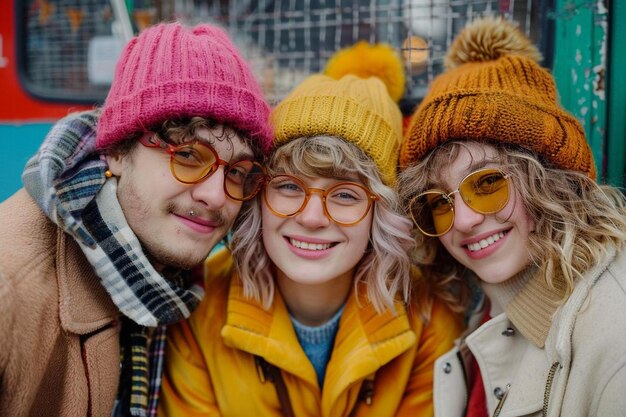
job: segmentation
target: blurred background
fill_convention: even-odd
[[[33,155],[53,123],[71,111],[92,108],[102,103],[108,90],[117,58],[125,42],[141,30],[157,22],[177,20],[189,25],[207,21],[224,27],[249,61],[270,102],[276,103],[307,75],[320,71],[333,52],[361,40],[390,43],[403,56],[408,76],[406,93],[401,105],[404,113],[409,114],[424,95],[429,83],[442,69],[443,58],[454,37],[468,21],[483,15],[499,15],[514,21],[539,47],[544,57],[543,65],[555,74],[562,104],[580,120],[586,131],[602,181],[624,186],[626,159],[626,24],[626,1],[544,0],[343,0],[215,0],[0,0],[0,144],[0,202],[21,187],[21,172],[28,158]]]

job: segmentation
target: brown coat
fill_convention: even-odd
[[[110,416],[117,391],[120,365],[118,312],[81,250],[72,238],[63,232],[45,216],[23,188],[0,205],[0,416]]]

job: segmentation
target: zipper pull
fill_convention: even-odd
[[[369,406],[373,403],[374,389],[374,379],[365,379],[362,384],[358,397],[361,401],[365,402],[365,404]]]
[[[257,372],[259,379],[262,384],[265,384],[266,381],[271,380],[268,367],[269,365],[262,357],[258,356],[255,355],[255,361]]]
[[[500,413],[506,399],[511,386],[511,384],[507,384],[501,398],[500,399],[494,412],[494,413],[493,417],[498,417]]]

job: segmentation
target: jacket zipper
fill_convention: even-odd
[[[549,402],[551,391],[553,381],[557,368],[561,365],[558,361],[553,363],[548,374],[544,396],[542,415],[544,417],[548,416],[547,415]]]
[[[494,413],[493,417],[498,417],[500,413],[506,399],[508,395],[511,385],[512,384],[507,384],[505,388],[505,391],[502,397],[499,401],[495,410]]]

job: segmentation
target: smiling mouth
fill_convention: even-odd
[[[289,237],[289,241],[291,245],[300,249],[316,251],[326,250],[336,245],[336,243],[318,243],[306,242],[300,241]]]
[[[508,230],[503,232],[499,232],[477,242],[466,245],[466,248],[471,252],[476,252],[486,248],[494,244],[508,233]]]

